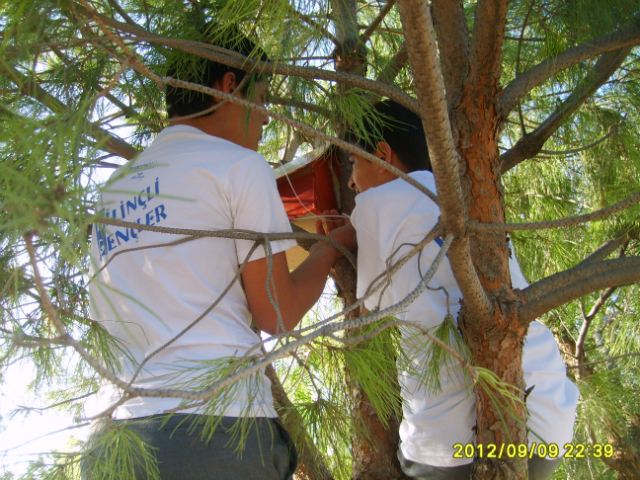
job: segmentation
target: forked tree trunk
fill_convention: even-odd
[[[503,39],[507,8],[507,0],[486,0],[477,4],[471,41],[466,52],[466,23],[461,2],[454,2],[457,8],[447,9],[446,2],[435,0],[432,4],[438,26],[440,59],[436,50],[433,20],[426,0],[398,0],[399,7],[416,88],[421,108],[440,199],[441,222],[444,233],[452,233],[457,237],[449,251],[449,259],[456,279],[465,297],[458,319],[462,333],[473,354],[474,364],[492,371],[505,383],[515,388],[513,392],[523,399],[522,347],[527,328],[518,322],[517,309],[520,303],[511,286],[508,257],[508,246],[505,233],[467,235],[463,217],[479,223],[503,223],[505,219],[500,175],[498,143],[500,120],[496,108],[499,97]],[[523,404],[509,405],[513,415],[506,414],[502,405],[493,401],[497,394],[476,384],[475,393],[477,404],[477,443],[485,446],[527,443]],[[475,459],[474,480],[496,479],[523,480],[527,474],[527,465],[517,459],[485,460]],[[455,15],[457,10],[460,22],[447,21],[447,15]],[[447,48],[446,42],[456,42],[460,47],[455,49]],[[463,32],[450,31],[453,28],[465,28]],[[447,99],[443,93],[446,80]],[[469,252],[473,266],[468,265]],[[459,156],[459,164],[453,149]]]
[[[499,172],[500,161],[498,148],[499,120],[496,110],[496,102],[500,93],[499,82],[501,59],[501,41],[494,50],[482,51],[478,48],[471,64],[471,70],[463,87],[462,96],[457,109],[458,152],[466,164],[466,170],[462,178],[463,193],[467,204],[467,213],[470,220],[481,223],[504,223],[505,219],[502,189]],[[516,314],[519,303],[512,289],[509,268],[508,247],[505,232],[476,234],[469,239],[472,259],[481,283],[493,303],[494,316],[479,318],[463,306],[458,321],[464,337],[472,352],[475,365],[491,370],[505,383],[515,386],[522,400],[525,387],[522,368],[522,348],[527,329],[520,324]],[[497,406],[490,396],[496,394],[477,385],[475,392],[477,407],[477,442],[484,445],[527,444],[526,431],[520,423],[526,418],[523,406],[516,404]],[[504,458],[502,462],[478,461],[474,477],[478,479],[495,478],[524,478],[526,467],[522,461]],[[497,28],[504,28],[504,18],[494,18],[500,14],[491,12],[479,12],[487,24],[491,19]],[[506,414],[503,408],[512,408],[514,415]]]

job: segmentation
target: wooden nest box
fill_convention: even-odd
[[[315,233],[315,215],[321,215],[324,210],[338,209],[339,187],[339,167],[335,148],[318,148],[274,170],[279,193],[290,221],[309,232]],[[287,258],[290,270],[296,267],[307,257],[307,252],[300,247],[295,247],[287,251]]]

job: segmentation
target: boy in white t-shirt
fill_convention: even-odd
[[[439,210],[436,204],[417,189],[383,168],[357,155],[350,155],[353,168],[349,186],[356,191],[356,206],[351,215],[351,222],[356,231],[358,244],[358,298],[363,297],[368,287],[387,267],[387,260],[392,257],[394,264],[420,242],[439,220]],[[475,443],[474,429],[476,414],[475,400],[464,383],[457,363],[453,369],[442,368],[440,378],[442,390],[438,392],[427,391],[405,372],[399,372],[404,402],[404,418],[400,428],[401,445],[398,454],[401,466],[408,477],[430,480],[469,478],[472,462],[471,458],[454,458],[454,444]],[[572,440],[574,419],[578,398],[578,389],[568,378],[554,338],[549,330],[539,322],[532,322],[525,340],[523,359],[525,382],[531,391],[527,399],[529,442],[557,443],[560,448]],[[369,138],[351,136],[353,140],[366,150],[406,173],[432,190],[436,190],[421,119],[404,107],[392,101],[379,102],[375,107],[382,120],[364,119]],[[446,259],[440,266],[425,292],[403,311],[396,314],[399,319],[416,322],[430,328],[440,325],[449,311],[456,318],[461,294]],[[420,282],[421,272],[426,272],[439,250],[441,242],[439,238],[426,247],[393,276],[388,286],[366,300],[364,312],[388,307],[404,299]],[[535,458],[529,461],[530,478],[540,480],[548,478],[558,466],[559,460]],[[511,259],[512,284],[517,288],[525,288],[527,284],[516,261]],[[425,358],[414,354],[412,359],[418,366],[424,363]],[[411,356],[412,346],[404,338],[404,350]]]
[[[95,224],[91,249],[94,278],[90,286],[91,319],[102,324],[125,350],[120,356],[120,378],[136,387],[151,389],[203,389],[230,371],[242,356],[260,354],[261,338],[250,329],[251,319],[260,330],[273,334],[282,330],[266,289],[268,271],[273,275],[269,286],[281,309],[281,325],[291,331],[321,295],[330,269],[341,253],[324,242],[313,245],[307,260],[290,274],[283,251],[295,245],[293,239],[270,242],[273,258],[270,266],[262,244],[255,250],[253,240],[205,237],[196,239],[140,229]],[[111,218],[144,225],[199,230],[244,230],[267,233],[292,231],[277,190],[274,175],[266,160],[256,152],[267,117],[248,108],[193,91],[168,87],[166,96],[170,125],[157,135],[153,143],[134,160],[114,173],[98,200],[97,211]],[[111,416],[116,425],[124,423],[155,451],[162,480],[290,479],[296,467],[296,451],[287,433],[278,422],[268,380],[262,370],[250,378],[231,387],[208,408],[179,408],[182,399],[173,397],[139,397],[127,399],[115,385],[103,384],[93,408],[96,414],[112,408]],[[191,58],[203,68],[190,67],[182,73],[177,66],[185,64],[185,56],[170,62],[169,75],[233,93],[247,73],[209,60]],[[238,95],[261,105],[267,97],[267,77],[255,72]],[[83,469],[83,478],[91,479],[109,454],[109,448],[100,445],[101,431],[92,436],[95,447]],[[256,46],[233,30],[219,45],[249,56]],[[240,452],[234,426],[239,418],[248,419],[244,449]],[[338,229],[329,235],[353,250],[352,237]],[[213,433],[205,428],[205,414],[222,419]],[[146,479],[148,474],[138,465],[137,478]],[[179,411],[167,421],[166,411]],[[239,267],[248,260],[238,280]],[[205,112],[220,102],[215,112]]]

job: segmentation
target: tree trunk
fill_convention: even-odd
[[[462,184],[469,220],[481,223],[504,223],[505,219],[498,144],[500,125],[496,104],[501,92],[499,83],[502,57],[502,39],[508,3],[497,0],[484,2],[478,6],[470,52],[469,71],[464,82],[460,101],[456,109],[457,150],[465,164]],[[502,382],[515,387],[514,393],[523,401],[525,386],[522,368],[522,350],[527,328],[520,323],[517,316],[517,308],[520,303],[512,288],[509,268],[508,245],[504,232],[475,234],[470,239],[470,251],[477,274],[493,305],[493,314],[485,317],[476,315],[463,305],[459,317],[459,324],[464,337],[472,352],[475,365],[488,369],[496,374]],[[527,433],[523,423],[526,418],[524,403],[514,404],[501,399],[497,392],[482,385],[476,385],[475,394],[477,405],[477,443],[482,445],[527,444]],[[500,460],[476,459],[473,479],[525,479],[527,474],[526,462],[504,457]]]

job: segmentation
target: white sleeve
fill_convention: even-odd
[[[265,233],[272,233],[291,232],[291,226],[277,189],[275,178],[271,169],[265,160],[261,155],[257,154],[239,163],[229,174],[229,186],[231,193],[231,209],[233,217],[233,228]],[[235,240],[238,264],[242,263],[255,242],[247,240]],[[282,240],[271,242],[272,254],[282,252],[296,245],[295,240]],[[263,258],[267,255],[263,247],[259,246],[251,257],[251,261]]]
[[[378,222],[376,209],[365,206],[360,202],[353,211],[351,217],[352,224],[356,230],[358,244],[357,271],[357,298],[363,297],[373,280],[386,270],[386,264],[381,255],[382,251],[380,243],[380,237],[377,226]],[[394,304],[390,289],[386,287],[385,291],[379,290],[365,301],[364,305],[368,310],[372,311],[380,304],[382,308]]]
[[[510,270],[512,283],[513,288],[524,289],[528,287],[529,285],[521,271],[520,267],[515,254],[513,244],[509,242],[509,247],[512,253],[509,259]]]

